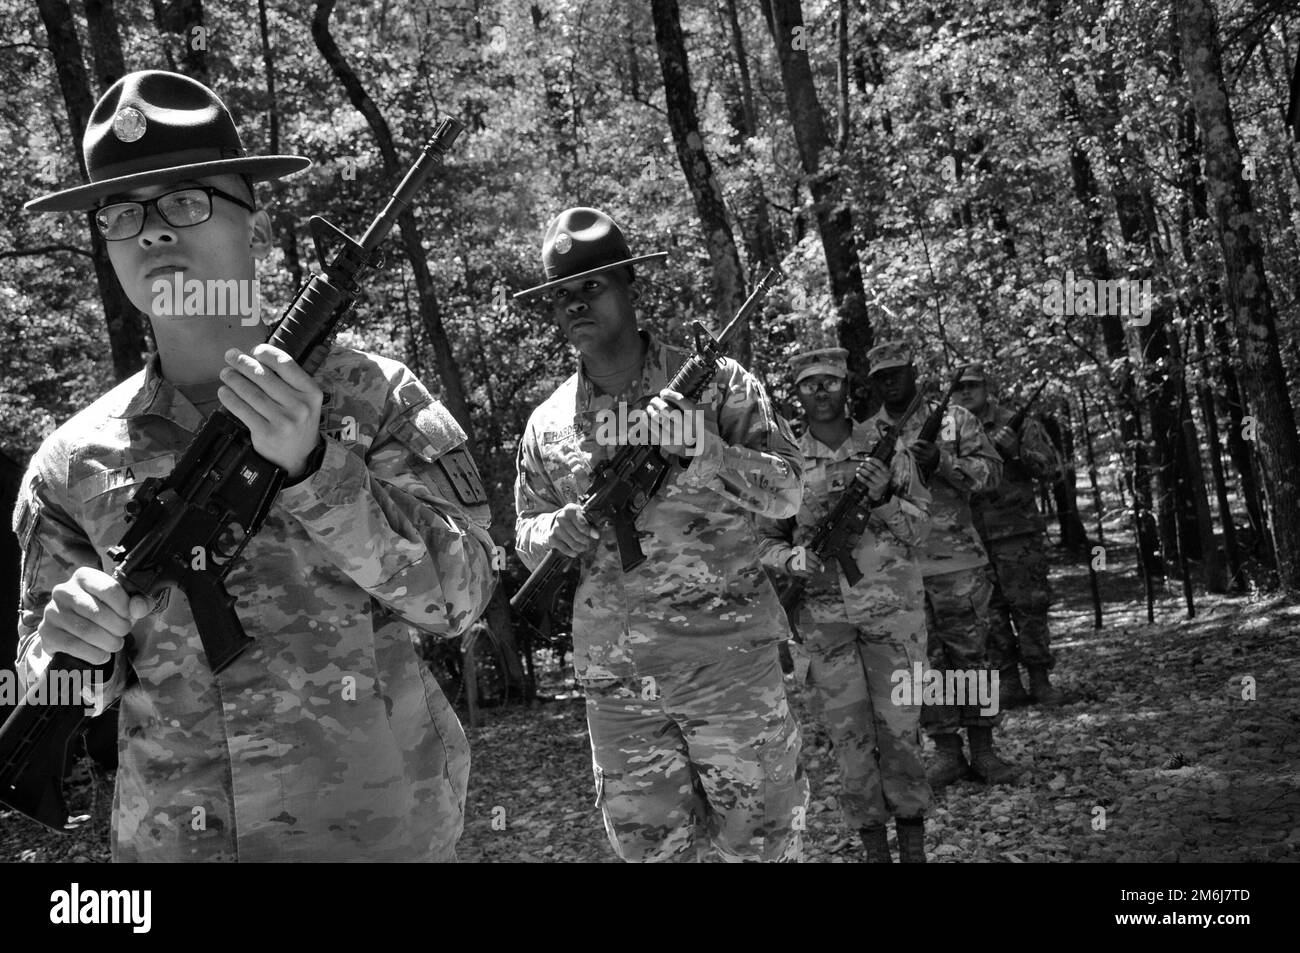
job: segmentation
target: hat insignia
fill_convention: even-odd
[[[556,238],[554,242],[554,249],[557,254],[567,254],[571,249],[573,244],[571,236],[566,233],[560,233]]]
[[[112,130],[114,134],[120,141],[128,143],[135,142],[144,136],[147,126],[147,122],[143,114],[136,108],[128,106],[118,111],[112,123]]]

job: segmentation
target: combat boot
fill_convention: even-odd
[[[999,703],[1000,711],[1023,706],[1029,704],[1031,698],[1023,686],[1018,665],[1013,665],[999,670]]]
[[[865,850],[867,863],[892,863],[892,856],[889,849],[887,838],[887,829],[884,824],[860,828],[860,832]]]
[[[1001,760],[993,750],[992,727],[969,727],[967,731],[970,743],[971,755],[970,767],[973,774],[979,779],[991,784],[1008,783],[1016,778],[1017,770],[1014,766]]]
[[[934,763],[927,773],[927,780],[932,788],[941,788],[965,777],[970,767],[963,754],[961,736],[955,732],[933,736],[937,747],[937,755]]]
[[[926,863],[926,856],[924,846],[924,823],[923,818],[895,818],[895,825],[898,844],[900,863]]]
[[[1030,682],[1030,692],[1035,702],[1047,706],[1058,706],[1064,702],[1064,695],[1051,684],[1049,673],[1047,668],[1035,666],[1036,667],[1028,667]]]

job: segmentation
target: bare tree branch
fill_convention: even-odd
[[[51,244],[28,249],[17,249],[0,252],[0,259],[14,258],[43,255],[55,252],[66,252],[81,255],[93,260],[94,256],[92,251],[65,244]]]

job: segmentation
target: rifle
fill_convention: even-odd
[[[224,579],[267,516],[286,474],[253,450],[250,432],[233,414],[219,407],[205,423],[168,476],[147,478],[126,505],[127,533],[109,553],[118,564],[112,577],[131,594],[148,594],[161,585],[177,585],[188,598],[207,662],[214,675],[226,669],[251,643],[235,612],[236,598],[225,590]],[[364,281],[383,266],[384,256],[378,248],[464,128],[457,119],[444,119],[359,242],[318,215],[308,221],[323,272],[314,275],[298,292],[268,339],[313,375],[327,354],[329,338],[360,295]],[[57,831],[73,830],[61,791],[67,748],[86,716],[84,703],[54,704],[49,685],[79,684],[82,677],[98,671],[106,683],[113,670],[113,658],[99,667],[57,652],[42,677],[36,679],[0,731],[0,801]]]
[[[942,398],[926,419],[917,435],[916,440],[933,443],[938,436],[953,393],[957,387],[964,368],[959,367]],[[924,483],[928,485],[934,468],[917,465]]]
[[[1045,380],[1015,414],[1012,418],[1006,425],[1017,437],[1020,429],[1023,425],[1030,409],[1035,403],[1049,382]]]
[[[590,488],[580,503],[584,518],[593,525],[613,524],[623,572],[629,572],[645,561],[634,522],[661,487],[673,463],[651,442],[638,445],[623,445],[611,459],[600,463],[593,474]],[[776,269],[770,269],[717,339],[713,338],[700,321],[693,321],[696,351],[681,367],[666,388],[682,394],[690,402],[698,399],[720,367],[726,345],[782,274]],[[566,576],[577,560],[552,548],[512,598],[509,606],[535,627],[540,629]]]
[[[915,439],[919,441],[934,442],[939,434],[943,418],[947,411],[952,395],[960,380],[964,368],[959,368],[946,391],[939,402],[926,419]]]
[[[875,504],[871,503],[867,483],[856,474],[830,511],[815,528],[807,548],[822,561],[834,556],[851,587],[862,579],[862,574],[852,556],[853,550],[866,526],[872,508],[887,501],[893,493],[888,487],[884,498]],[[867,456],[889,466],[896,452],[897,440],[909,420],[922,404],[922,394],[918,391],[896,424],[886,424]],[[787,615],[795,640],[802,642],[794,623],[807,585],[806,579],[796,577],[783,584],[780,593],[780,602]]]

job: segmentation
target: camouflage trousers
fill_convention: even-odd
[[[695,859],[697,828],[705,834],[723,861],[799,861],[802,853],[801,833],[809,789],[798,762],[801,730],[788,705],[775,644],[691,670],[642,678],[584,680],[597,795],[610,843],[621,860],[638,862]]]
[[[1033,533],[987,542],[990,564],[988,571],[993,590],[990,605],[989,661],[999,669],[1021,664],[1051,669],[1054,661],[1049,642],[1048,617],[1051,595],[1043,534]]]
[[[805,685],[812,710],[825,727],[833,743],[842,778],[841,811],[844,823],[854,829],[886,823],[893,816],[911,818],[922,817],[932,801],[921,753],[919,704],[896,704],[893,697],[898,671],[910,675],[914,664],[925,662],[924,613],[919,609],[895,612],[866,628],[847,623],[823,623],[800,625],[810,663]]]
[[[992,589],[985,565],[971,569],[926,576],[924,582],[926,599],[927,651],[931,667],[945,676],[950,672],[959,673],[973,680],[981,678],[991,681],[996,669],[989,665],[987,654],[989,631],[989,603]],[[930,736],[955,732],[959,727],[994,726],[1002,719],[1000,714],[982,715],[978,704],[926,704],[922,709],[921,723]],[[993,684],[992,696],[996,705],[997,690]]]

